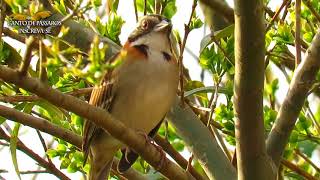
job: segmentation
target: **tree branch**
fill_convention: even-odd
[[[208,6],[209,7],[215,12],[216,12],[222,15],[229,23],[233,23],[234,21],[234,12],[232,8],[230,8],[226,2],[222,0],[200,0],[201,3]]]
[[[263,10],[264,8],[262,0],[235,0],[235,59],[234,102],[236,140],[236,147],[238,174],[238,179],[259,179],[264,180],[275,179],[276,171],[272,169],[272,165],[266,151],[264,133],[263,110],[264,67],[265,50],[265,30],[263,14]]]
[[[291,162],[286,160],[282,160],[282,164],[291,170],[304,177],[305,179],[310,180],[317,180],[317,178],[316,178],[302,169],[300,168],[296,165],[292,163]]]
[[[295,29],[296,27],[295,36],[295,42],[296,56],[295,60],[296,68],[301,61],[301,41],[302,41],[300,37],[301,31],[301,0],[296,0],[295,3]]]
[[[2,105],[0,105],[0,115],[6,118],[33,128],[35,128],[43,132],[45,132],[54,136],[58,138],[63,139],[72,144],[80,148],[81,150],[82,141],[80,136],[75,134],[68,130],[60,128],[60,127],[49,122],[41,118],[38,118],[33,116],[16,110]]]
[[[215,140],[215,139],[208,129],[198,118],[193,112],[189,106],[181,107],[180,99],[177,96],[173,107],[168,113],[168,118],[173,124],[177,130],[178,134],[182,136],[184,141],[195,156],[199,161],[201,165],[210,179],[236,179],[236,172],[234,168],[231,164],[228,159],[220,148],[219,144]]]
[[[22,102],[29,102],[41,100],[43,99],[41,98],[36,95],[25,96],[23,95],[18,95],[14,96],[0,96],[0,101],[3,102],[9,103]],[[91,87],[87,88],[77,89],[75,90],[70,92],[64,93],[66,94],[74,96],[77,96],[86,95],[90,94],[93,88]]]
[[[282,105],[281,106],[277,116],[277,118],[268,137],[267,142],[267,151],[277,166],[278,166],[283,152],[288,141],[288,139],[295,125],[298,116],[301,110],[308,93],[315,80],[316,75],[320,67],[320,29],[315,36],[308,50],[304,60],[300,64],[296,70],[292,79],[289,90]]]
[[[30,65],[31,60],[32,52],[33,47],[32,47],[35,40],[36,39],[32,36],[29,37],[31,38],[26,39],[26,51],[24,56],[23,61],[20,67],[19,72],[20,70],[20,75],[24,76],[25,75],[27,74],[28,69]]]

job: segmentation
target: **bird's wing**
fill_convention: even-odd
[[[113,100],[115,96],[113,89],[114,82],[112,76],[112,70],[109,70],[105,75],[100,86],[94,88],[91,94],[90,101],[89,99],[89,104],[99,107],[100,107],[108,111],[109,111],[112,105]],[[96,126],[93,122],[86,120],[85,120],[83,133],[83,137],[82,150],[84,152],[84,156],[85,160],[84,163],[85,164],[89,154],[90,144],[95,135],[105,131],[103,129]],[[117,58],[118,54],[117,54],[109,61],[112,62]]]

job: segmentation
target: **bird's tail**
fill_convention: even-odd
[[[106,149],[101,149],[97,148],[96,150],[98,151],[94,151],[95,148],[91,149],[93,150],[89,159],[90,163],[89,180],[104,180],[108,179],[108,178],[111,168],[113,162],[113,158],[117,151],[118,151],[119,147],[114,147]]]

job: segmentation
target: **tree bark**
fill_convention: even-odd
[[[168,114],[168,117],[171,121],[177,130],[178,134],[182,136],[184,141],[187,145],[189,149],[193,152],[195,156],[199,161],[209,178],[218,180],[222,179],[226,179],[230,180],[237,179],[235,169],[230,162],[211,133],[209,132],[207,127],[203,124],[188,106],[182,107],[178,97],[177,96],[174,106]]]
[[[235,73],[234,88],[235,92],[234,97],[234,105],[236,121],[236,143],[238,175],[238,179],[243,180],[268,180],[275,179],[276,172],[272,169],[272,164],[266,152],[264,133],[263,110],[264,67],[265,47],[265,30],[263,14],[263,0],[235,0]]]
[[[278,167],[283,153],[291,133],[295,125],[297,119],[302,108],[309,91],[315,81],[316,75],[320,67],[320,29],[315,36],[310,46],[304,59],[301,63],[297,68],[290,84],[289,90],[282,105],[281,106],[277,116],[276,120],[270,133],[267,140],[267,151],[273,160],[277,167]]]

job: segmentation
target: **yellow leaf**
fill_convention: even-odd
[[[50,16],[51,16],[51,12],[49,11],[41,11],[36,13],[30,18],[35,21],[46,18]]]
[[[27,16],[23,14],[17,14],[19,13],[10,15],[11,18],[15,20],[22,21],[27,19]]]

